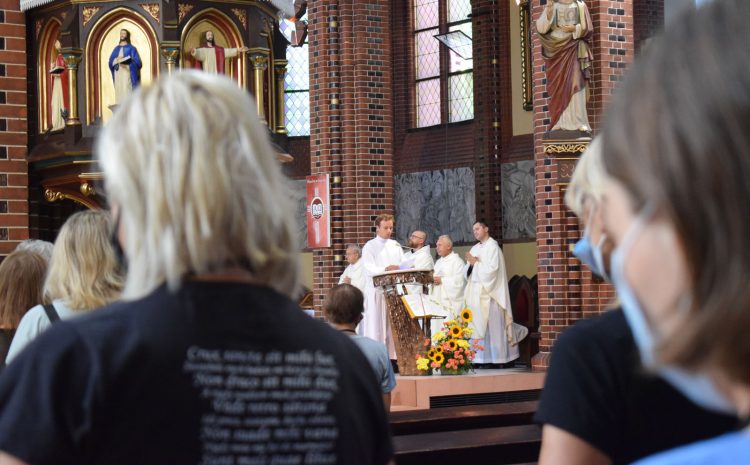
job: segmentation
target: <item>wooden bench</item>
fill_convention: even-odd
[[[390,422],[393,436],[450,431],[531,424],[533,415],[538,407],[538,401],[526,401],[501,404],[478,405],[411,411],[390,412]]]
[[[497,465],[527,463],[537,461],[541,442],[541,427],[537,425],[519,425],[498,427],[395,436],[393,440],[397,465],[443,465],[455,465],[461,463],[470,463],[474,465],[490,464]]]

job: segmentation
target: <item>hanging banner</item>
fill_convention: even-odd
[[[307,244],[308,248],[325,248],[331,246],[330,215],[329,174],[324,175],[306,176],[307,209],[306,207],[307,229]]]

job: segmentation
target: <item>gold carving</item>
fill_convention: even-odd
[[[38,39],[38,37],[42,27],[42,20],[37,20],[35,24],[35,34]]]
[[[83,8],[82,17],[83,15],[83,26],[85,27],[87,24],[91,19],[101,8],[102,7],[94,6],[87,6]]]
[[[231,10],[237,17],[240,21],[243,26],[243,28],[247,29],[247,14],[245,10],[244,9],[236,8],[232,8]]]
[[[64,193],[58,191],[54,191],[49,188],[44,190],[45,199],[50,203],[58,201],[63,199],[66,198],[65,194],[62,194]]]
[[[544,154],[568,154],[583,153],[589,145],[589,141],[585,142],[561,142],[543,143],[544,147]]]
[[[532,54],[530,36],[530,5],[528,0],[521,0],[520,6],[520,28],[521,40],[520,44],[521,48],[522,72],[522,88],[523,106],[524,110],[529,111],[533,109],[532,75],[531,56]]]
[[[88,196],[92,196],[96,195],[96,191],[95,187],[91,184],[87,182],[85,182],[80,185],[80,191],[83,195]]]
[[[159,25],[160,23],[160,9],[159,4],[155,3],[150,3],[148,4],[140,4],[141,7],[152,16]]]
[[[186,4],[178,4],[178,22],[182,22],[185,17],[194,7],[194,5]]]

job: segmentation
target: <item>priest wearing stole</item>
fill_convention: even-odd
[[[528,330],[522,326],[514,324],[504,258],[497,241],[490,237],[488,226],[482,222],[478,222],[473,225],[473,233],[478,242],[466,255],[465,275],[468,281],[465,291],[465,304],[473,313],[474,338],[485,349],[478,351],[474,363],[498,364],[511,362],[519,357],[518,342],[524,338]]]
[[[391,358],[395,360],[395,352],[387,316],[386,302],[382,290],[375,287],[373,283],[373,276],[388,271],[398,270],[403,260],[403,252],[400,244],[394,240],[390,239],[394,226],[394,216],[387,214],[381,214],[375,219],[376,237],[367,242],[362,251],[362,257],[364,272],[366,278],[365,289],[365,310],[363,319],[358,328],[358,333],[380,342],[386,343]]]
[[[430,252],[430,247],[426,244],[427,234],[423,231],[416,230],[409,236],[409,247],[413,250],[404,254],[404,259],[401,265],[401,269],[419,269],[432,270],[434,267],[434,261]]]
[[[363,271],[361,258],[362,254],[360,247],[354,244],[349,244],[346,249],[346,259],[349,264],[340,277],[338,284],[350,284],[358,288],[361,292],[365,291],[366,278]]]
[[[433,277],[434,282],[430,294],[433,299],[450,312],[447,318],[452,319],[459,315],[464,306],[464,290],[466,283],[464,268],[465,264],[458,254],[453,251],[453,243],[449,235],[441,235],[436,244],[436,249],[440,258],[435,262]],[[432,335],[441,329],[443,320],[432,320]]]

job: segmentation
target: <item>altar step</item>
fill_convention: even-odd
[[[533,416],[538,407],[538,401],[527,401],[510,403],[483,405],[474,405],[461,407],[436,408],[425,410],[418,410],[391,412],[390,417],[391,430],[394,436],[472,429],[524,425],[533,424]]]

